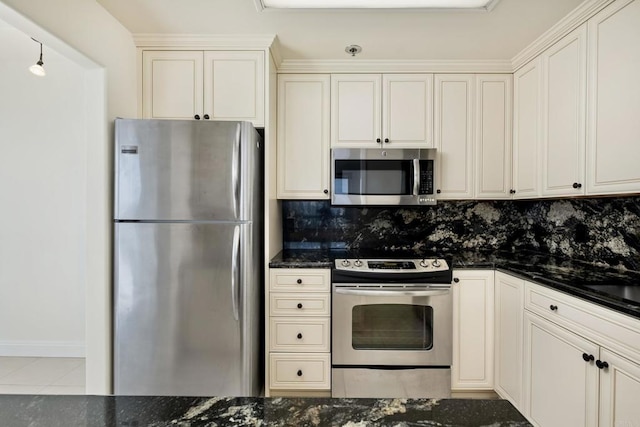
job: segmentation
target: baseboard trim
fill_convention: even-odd
[[[86,357],[85,342],[38,341],[0,341],[0,356],[11,357]]]

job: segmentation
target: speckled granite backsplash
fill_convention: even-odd
[[[347,207],[332,207],[329,201],[283,201],[284,249],[380,249],[395,250],[412,249],[426,252],[453,251],[462,249],[511,250],[526,249],[640,271],[640,197],[522,201],[440,201],[437,206],[409,208],[377,207],[373,208]]]

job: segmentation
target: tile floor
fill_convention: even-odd
[[[23,357],[0,357],[0,394],[85,394],[85,358],[53,358]]]

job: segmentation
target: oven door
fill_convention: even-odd
[[[332,339],[332,357],[334,366],[450,366],[452,362],[452,294],[450,286],[416,286],[404,287],[392,286],[388,287],[339,284],[333,284]]]

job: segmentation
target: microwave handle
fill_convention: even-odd
[[[413,196],[417,197],[419,195],[420,175],[420,160],[418,159],[413,159]]]

